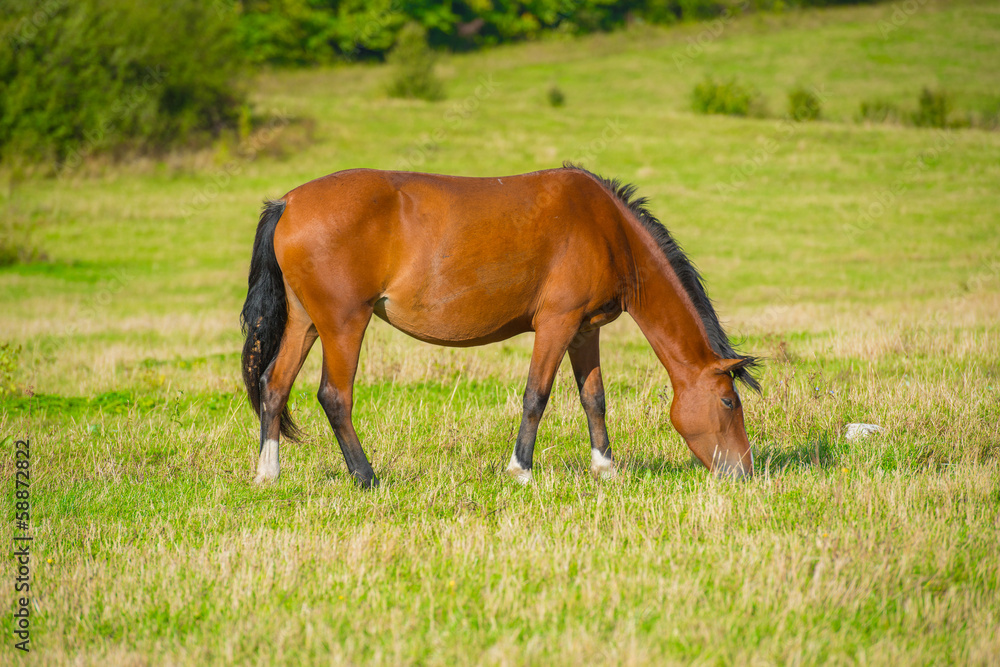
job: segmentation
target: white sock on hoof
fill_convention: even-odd
[[[616,472],[613,459],[592,448],[591,452],[592,454],[591,473],[595,479],[611,479],[616,477]]]
[[[279,444],[277,440],[271,439],[267,439],[262,446],[258,463],[257,471],[257,475],[254,481],[258,484],[278,478],[280,469],[279,460]]]
[[[506,473],[523,485],[526,485],[532,482],[532,471],[524,469],[518,461],[515,452],[512,456]]]

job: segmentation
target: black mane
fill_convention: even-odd
[[[667,258],[679,281],[691,300],[703,323],[711,348],[721,359],[740,359],[744,362],[733,370],[733,376],[755,391],[760,392],[760,385],[750,371],[759,365],[758,358],[736,352],[719,319],[711,300],[707,295],[701,275],[667,229],[648,209],[646,197],[636,197],[637,188],[634,184],[624,183],[617,179],[607,179],[566,161],[562,167],[587,174],[598,182],[630,211],[650,235]]]

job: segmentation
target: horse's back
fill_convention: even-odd
[[[298,187],[286,196],[287,208],[276,232],[275,249],[287,280],[301,300],[303,291],[319,289],[327,301],[347,298],[372,304],[375,314],[415,337],[444,344],[471,345],[501,339],[532,328],[532,318],[544,298],[565,300],[568,308],[578,301],[607,298],[606,274],[611,274],[606,236],[595,229],[596,208],[610,206],[593,180],[572,170],[554,170],[498,178],[474,178],[369,170],[354,170],[333,174]]]

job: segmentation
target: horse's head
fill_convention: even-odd
[[[675,393],[671,408],[671,420],[675,428],[685,439],[690,449],[705,466],[718,475],[740,478],[753,474],[753,455],[745,429],[741,399],[736,389],[733,373],[751,363],[746,359],[722,359],[707,366],[691,381],[675,386]]]

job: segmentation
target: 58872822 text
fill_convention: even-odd
[[[13,633],[16,649],[26,652],[30,652],[30,632],[31,548],[32,540],[30,518],[31,507],[30,488],[30,444],[28,439],[15,441],[15,530],[13,534],[13,557],[15,561],[15,609],[13,613]]]

